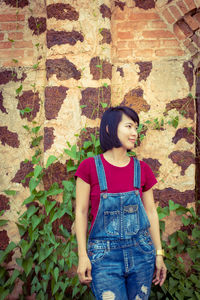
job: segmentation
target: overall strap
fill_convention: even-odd
[[[95,161],[96,168],[99,182],[100,189],[101,193],[102,191],[106,191],[107,189],[107,183],[106,179],[105,172],[102,161],[100,155],[98,155],[94,157]]]
[[[135,188],[140,189],[141,183],[141,173],[140,164],[139,160],[133,157],[134,161],[134,186]]]

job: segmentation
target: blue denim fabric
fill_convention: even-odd
[[[149,221],[140,197],[139,190],[141,182],[140,165],[139,161],[134,158],[134,179],[133,186],[137,189],[132,191],[123,193],[107,193],[107,183],[104,168],[100,156],[96,156],[95,161],[97,172],[101,193],[100,198],[100,202],[96,218],[88,240],[88,253],[92,266],[92,282],[91,284],[92,290],[97,300],[145,300],[149,297],[155,262],[155,249],[150,236],[148,229],[150,225]]]

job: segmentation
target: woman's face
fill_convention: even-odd
[[[128,150],[134,148],[134,145],[137,138],[137,128],[138,126],[136,122],[135,122],[125,114],[122,114],[122,119],[118,125],[117,134],[120,141],[122,145],[122,147]]]

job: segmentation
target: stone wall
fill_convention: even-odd
[[[32,171],[31,158],[34,153],[31,143],[31,133],[22,126],[42,126],[38,134],[44,136],[43,143],[44,147],[43,158],[44,164],[51,153],[60,159],[52,166],[55,177],[63,179],[67,177],[65,165],[68,156],[61,156],[67,142],[76,143],[77,139],[76,135],[83,127],[96,128],[99,124],[101,115],[107,105],[125,104],[135,109],[139,114],[141,121],[145,126],[143,130],[144,138],[135,149],[137,156],[147,162],[152,168],[159,182],[154,191],[155,200],[163,206],[167,204],[170,199],[184,205],[193,205],[195,201],[195,142],[196,120],[199,113],[196,109],[194,98],[196,89],[195,72],[199,69],[200,0],[177,0],[172,1],[162,0],[134,0],[118,1],[104,0],[94,1],[86,0],[60,1],[2,0],[0,6],[0,99],[1,179],[0,208],[5,210],[3,218],[9,219],[10,223],[0,229],[0,248],[4,250],[10,241],[17,241],[19,237],[15,223],[22,210],[21,205],[28,193],[28,178],[23,182],[24,176]],[[17,194],[13,197],[5,195],[3,191],[8,189],[16,190]],[[178,128],[167,123],[178,118]],[[28,106],[32,110],[28,113],[22,113]]]

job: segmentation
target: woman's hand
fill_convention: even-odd
[[[83,255],[85,256],[80,256],[79,259],[78,267],[77,272],[80,282],[84,284],[89,284],[92,280],[91,274],[91,270],[92,268],[91,263],[87,255]]]
[[[165,265],[163,260],[163,256],[158,255],[157,257],[156,255],[156,269],[155,269],[153,282],[156,286],[158,283],[161,287],[162,286],[166,278],[167,273],[167,269]]]

